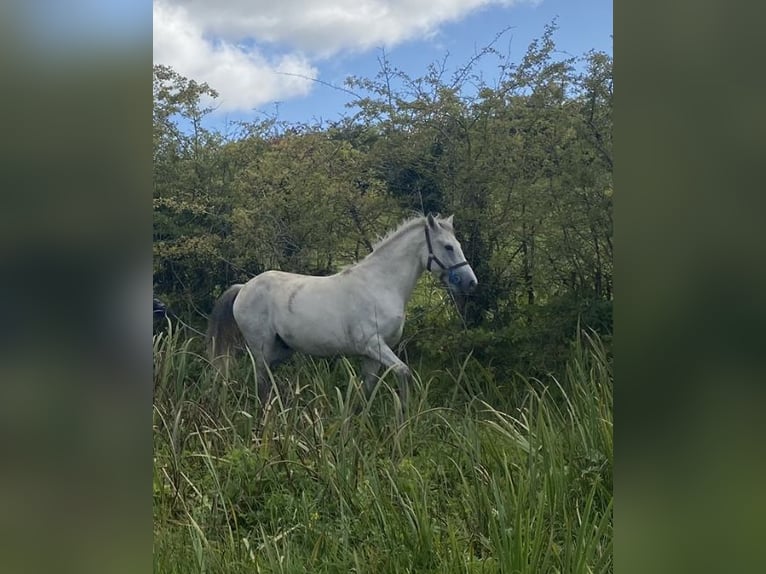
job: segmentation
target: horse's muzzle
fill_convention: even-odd
[[[470,266],[466,265],[461,267],[454,266],[449,269],[445,279],[449,288],[454,291],[460,291],[464,293],[468,293],[474,290],[477,284],[477,280]]]

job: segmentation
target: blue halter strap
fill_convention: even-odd
[[[431,263],[435,262],[442,270],[447,272],[450,284],[459,284],[461,281],[461,276],[454,272],[457,269],[468,264],[467,260],[448,267],[442,263],[439,259],[433,252],[432,244],[428,224],[425,228],[425,233],[428,250],[427,270],[431,272]]]

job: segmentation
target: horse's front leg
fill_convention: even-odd
[[[380,337],[376,337],[369,344],[364,354],[366,358],[373,360],[387,368],[391,368],[398,380],[399,396],[402,408],[406,408],[412,376],[409,368]],[[365,387],[367,388],[366,380]]]
[[[363,357],[361,364],[361,371],[365,395],[368,399],[371,397],[372,393],[380,379],[378,375],[381,365],[380,360],[367,357]]]

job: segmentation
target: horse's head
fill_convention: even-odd
[[[430,213],[426,219],[426,225],[425,229],[427,253],[425,266],[434,276],[439,278],[451,291],[466,293],[474,289],[477,284],[477,279],[471,267],[466,260],[461,246],[454,233],[453,222],[453,215],[445,219],[434,218]]]

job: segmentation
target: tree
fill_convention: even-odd
[[[445,60],[432,64],[421,77],[411,77],[394,66],[383,51],[378,74],[372,78],[349,78],[346,87],[356,95],[350,106],[356,113],[330,124],[288,124],[274,119],[240,124],[238,134],[227,138],[205,127],[205,117],[214,110],[216,91],[161,66],[155,67],[154,99],[155,215],[155,281],[172,309],[184,304],[204,314],[221,290],[268,268],[325,275],[366,256],[376,238],[413,211],[455,213],[459,240],[480,281],[472,297],[457,301],[466,331],[456,338],[445,324],[443,340],[432,343],[440,353],[474,349],[495,359],[508,351],[509,361],[560,357],[579,320],[608,333],[611,327],[612,272],[612,58],[594,51],[579,58],[563,57],[556,51],[553,22],[516,63],[497,49],[504,32],[451,74]],[[413,328],[461,319],[445,313],[440,299],[422,296],[433,284],[426,283],[416,294],[418,313]],[[473,70],[481,58],[496,58],[500,75],[491,84]]]

